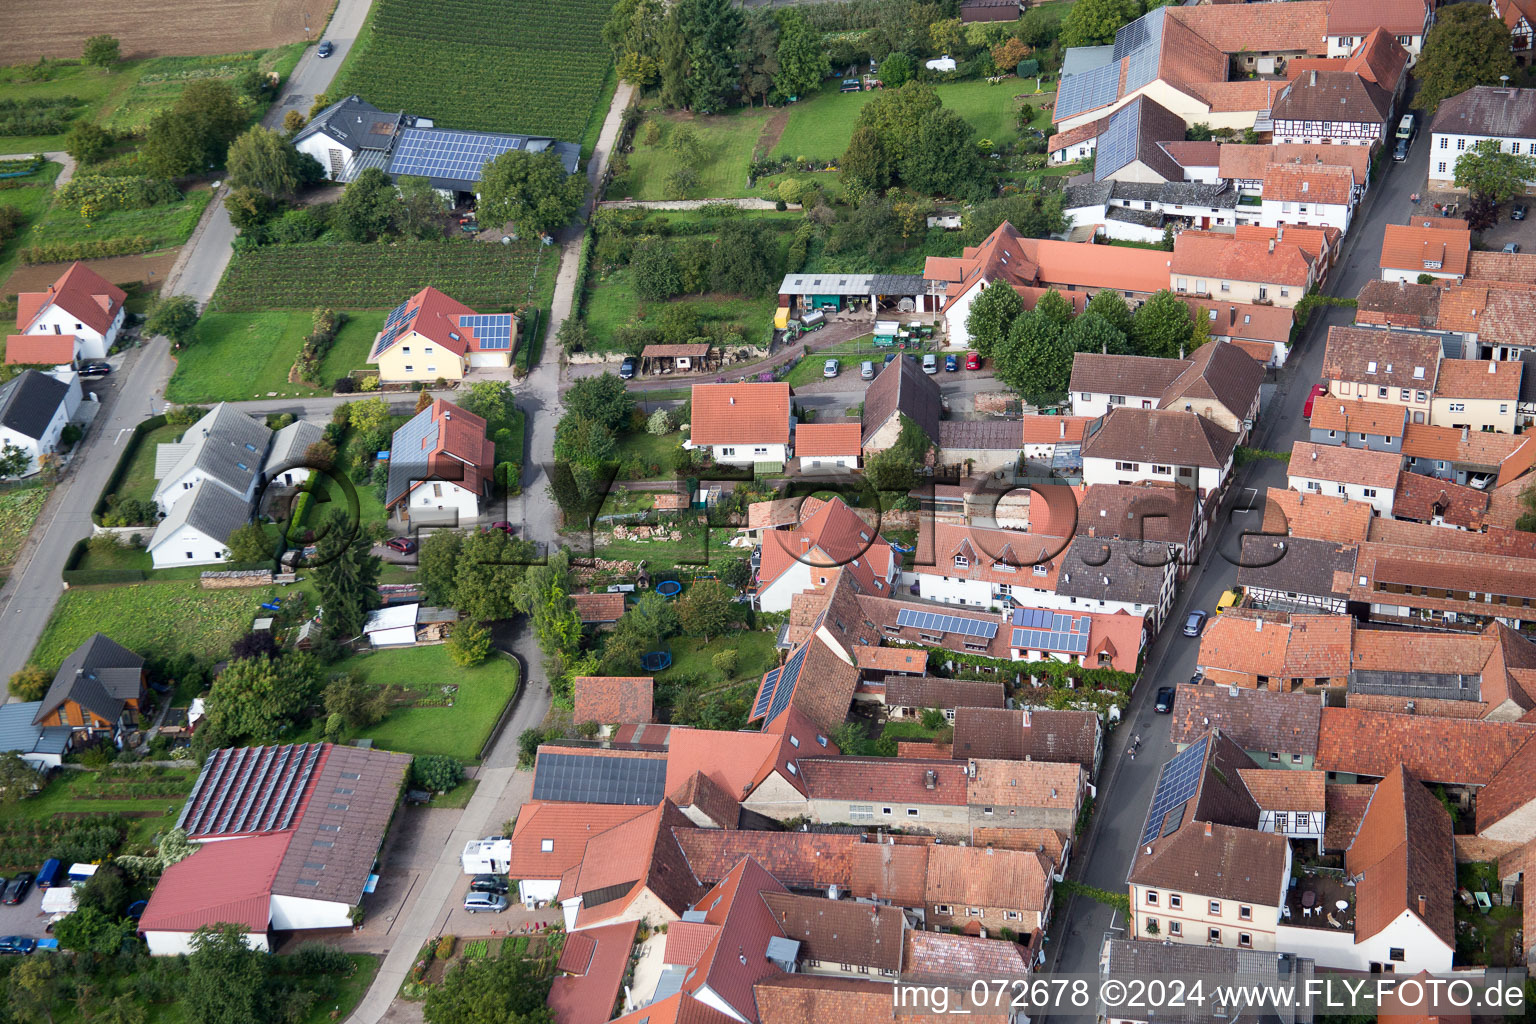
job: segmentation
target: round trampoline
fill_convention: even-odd
[[[672,662],[672,658],[669,651],[654,651],[645,653],[642,657],[642,670],[653,673],[661,671],[669,667]]]
[[[654,591],[663,598],[670,599],[674,598],[681,592],[682,586],[680,582],[672,580],[666,580],[657,584]]]

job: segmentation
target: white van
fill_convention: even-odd
[[[1399,122],[1396,133],[1396,138],[1400,140],[1410,140],[1414,137],[1416,126],[1415,116],[1411,113],[1407,113],[1402,116]]]

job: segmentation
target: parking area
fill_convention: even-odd
[[[1501,204],[1498,211],[1499,219],[1494,226],[1480,233],[1477,240],[1479,248],[1491,251],[1501,251],[1507,243],[1514,242],[1522,253],[1536,253],[1536,221],[1529,216],[1529,212],[1536,201],[1536,197],[1521,197],[1510,203]],[[1513,220],[1512,211],[1517,204],[1526,206],[1528,213],[1524,220]]]
[[[41,912],[41,895],[34,886],[21,903],[13,906],[0,904],[0,935],[20,935],[38,939],[46,937],[46,926],[49,918]]]

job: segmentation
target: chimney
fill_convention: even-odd
[[[1310,454],[1313,461],[1316,461],[1318,457],[1318,452],[1314,449]]]
[[[1262,632],[1263,622],[1262,618],[1257,618],[1254,620],[1255,624],[1255,632]]]
[[[1462,429],[1461,436],[1462,443],[1466,443],[1469,441],[1470,429],[1468,425],[1464,425]]]
[[[1064,418],[1062,418],[1059,425],[1059,437],[1064,440],[1065,434],[1065,422]]]
[[[1487,372],[1490,374],[1494,374],[1498,371],[1496,370],[1497,365],[1495,361],[1489,360]]]
[[[937,781],[937,774],[935,770],[930,769],[925,772],[925,788],[931,791],[936,789]]]
[[[1417,896],[1418,908],[1418,913],[1421,918],[1426,916],[1426,897],[1422,894]]]
[[[1212,837],[1213,831],[1211,822],[1208,821],[1204,823],[1204,835],[1208,837]]]
[[[1022,726],[1028,729],[1031,725],[1031,713],[1029,709],[1024,709],[1022,712]]]
[[[1310,86],[1316,86],[1317,82],[1317,71],[1313,69],[1310,73]]]
[[[1268,251],[1271,255],[1274,253],[1277,239],[1276,238],[1272,238],[1268,240]]]
[[[735,405],[735,396],[730,396],[729,400],[729,404],[733,406]]]
[[[991,857],[994,853],[993,848],[989,845],[986,849],[986,854]]]

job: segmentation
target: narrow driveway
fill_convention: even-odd
[[[1238,568],[1220,553],[1237,551],[1242,532],[1260,530],[1265,489],[1287,487],[1285,463],[1261,458],[1241,471],[1229,495],[1228,507],[1259,509],[1217,517],[1219,525],[1203,559],[1180,590],[1169,623],[1152,648],[1125,719],[1107,747],[1094,819],[1071,875],[1088,885],[1122,893],[1159,769],[1173,754],[1168,717],[1151,712],[1156,688],[1188,681],[1195,669],[1199,640],[1183,637],[1177,626],[1189,609],[1213,610],[1221,593],[1235,583]],[[1351,230],[1325,292],[1338,297],[1355,297],[1364,283],[1379,276],[1378,262],[1386,224],[1406,222],[1414,208],[1408,197],[1426,178],[1430,147],[1421,143],[1403,164],[1387,163]],[[1311,328],[1293,349],[1258,431],[1257,446],[1287,452],[1294,441],[1304,439],[1308,423],[1301,413],[1307,396],[1319,377],[1328,326],[1352,323],[1353,309],[1326,307],[1315,312]],[[1061,903],[1051,932],[1053,953],[1047,967],[1056,972],[1095,974],[1104,935],[1114,928],[1123,938],[1124,920],[1106,906],[1079,896]],[[1139,735],[1143,745],[1133,762],[1126,752],[1132,735]],[[1051,1014],[1050,1019],[1066,1019],[1069,1014]]]
[[[54,182],[54,187],[60,187],[70,181],[74,175],[77,167],[76,162],[68,153],[60,151],[53,151],[42,154],[50,161],[61,164],[61,170]],[[36,155],[34,153],[22,154],[0,155],[0,161],[19,160],[27,160]]]

